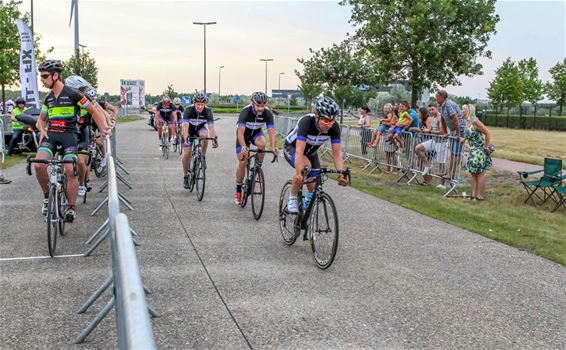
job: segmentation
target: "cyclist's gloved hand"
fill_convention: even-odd
[[[348,177],[343,174],[340,174],[338,181],[339,185],[343,186],[347,186],[349,182],[348,179]]]
[[[276,147],[274,147],[272,148],[273,154],[277,156],[279,153],[279,149]]]
[[[109,128],[105,130],[100,130],[102,136],[104,137],[108,135],[109,136],[113,135],[112,134],[112,130],[113,129]]]
[[[213,141],[213,148],[218,148],[218,142],[216,137]]]
[[[240,155],[241,155],[240,159],[243,160],[248,153],[248,148],[246,146],[242,146],[240,151]]]

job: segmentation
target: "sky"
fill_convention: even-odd
[[[316,50],[340,42],[356,30],[349,22],[350,10],[347,6],[340,6],[336,1],[216,1],[79,0],[80,41],[95,59],[99,70],[99,91],[118,95],[120,79],[145,79],[146,93],[159,94],[171,83],[176,91],[186,92],[203,89],[203,68],[204,62],[203,27],[191,23],[217,21],[216,25],[207,26],[207,92],[219,92],[219,66],[225,66],[221,71],[221,94],[249,93],[265,88],[265,64],[259,58],[274,58],[268,65],[268,90],[277,89],[280,75],[282,89],[294,89],[300,83],[294,72],[302,68],[296,58],[310,58],[309,47]],[[501,18],[488,46],[492,53],[492,59],[481,59],[485,74],[471,78],[461,77],[462,86],[448,86],[448,91],[454,95],[487,98],[487,89],[496,69],[508,57],[515,61],[532,56],[537,60],[541,79],[545,82],[551,78],[548,69],[566,57],[566,1],[514,1],[498,1],[495,9]],[[69,26],[70,0],[34,0],[34,31],[42,35],[41,48],[55,47],[49,58],[67,59],[73,54],[74,30]],[[22,11],[30,11],[30,0],[23,0]]]

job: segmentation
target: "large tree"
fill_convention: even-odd
[[[517,66],[519,71],[520,77],[522,81],[521,85],[523,89],[523,97],[521,102],[526,101],[530,102],[534,107],[534,111],[536,115],[537,104],[543,97],[544,90],[544,86],[542,82],[538,77],[538,69],[536,60],[533,57],[528,59],[524,59],[519,61]]]
[[[566,57],[562,63],[559,62],[549,70],[551,74],[553,82],[549,82],[546,86],[546,92],[549,98],[555,101],[559,106],[559,114],[562,115],[563,106],[566,104]]]
[[[357,27],[355,38],[369,65],[368,74],[376,74],[375,79],[384,82],[400,79],[409,79],[412,85],[411,104],[415,106],[419,95],[423,89],[430,89],[438,85],[459,85],[458,75],[473,76],[482,73],[482,66],[477,60],[482,57],[491,57],[491,52],[485,48],[491,35],[496,32],[495,27],[500,18],[495,12],[495,0],[390,0],[386,1],[364,0],[342,0],[339,4],[352,6],[351,22]]]
[[[493,81],[490,82],[490,86],[488,89],[488,96],[497,110],[505,106],[509,114],[510,107],[520,105],[524,100],[524,94],[523,81],[517,64],[508,57],[496,71],[496,75]]]
[[[79,53],[79,58],[78,62],[74,54],[69,60],[63,61],[64,69],[62,76],[65,78],[71,75],[78,75],[82,77],[88,81],[92,87],[97,88],[98,86],[98,70],[95,59],[91,57],[89,52]]]

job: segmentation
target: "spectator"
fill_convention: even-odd
[[[480,201],[485,199],[484,198],[486,171],[492,166],[491,153],[492,148],[488,147],[491,139],[491,134],[485,125],[476,117],[474,104],[462,106],[463,116],[466,123],[465,138],[461,140],[462,145],[467,140],[470,147],[466,169],[472,175],[472,200],[476,200]]]
[[[389,134],[388,139],[391,142],[393,142],[398,145],[399,149],[404,147],[404,143],[401,137],[404,130],[408,128],[413,122],[413,118],[408,114],[409,107],[409,103],[406,101],[400,101],[400,114],[399,119],[396,123],[392,125],[392,129]]]
[[[358,125],[360,128],[360,135],[361,151],[363,156],[367,155],[367,145],[370,138],[371,132],[371,118],[368,113],[370,112],[369,107],[365,106],[360,107],[360,114],[359,116],[351,112],[349,113],[358,120]]]
[[[428,118],[424,121],[425,127],[421,126],[421,131],[430,135],[428,139],[419,144],[415,147],[415,151],[424,166],[423,175],[423,185],[430,185],[432,178],[430,175],[432,169],[431,164],[431,160],[434,158],[439,165],[439,170],[440,174],[444,173],[447,153],[447,143],[441,140],[437,137],[441,132],[441,117],[438,111],[436,104],[430,104],[428,108]],[[442,189],[446,189],[443,177],[440,184],[436,187]],[[424,115],[424,111],[420,113]]]
[[[13,109],[9,115],[11,120],[12,128],[13,133],[8,147],[8,154],[10,157],[13,153],[14,149],[21,140],[24,130],[24,125],[16,119],[16,116],[20,115],[26,111],[27,109],[25,105],[26,101],[22,97],[18,97],[15,101],[17,107]]]
[[[442,135],[445,137],[451,136],[449,141],[450,153],[451,153],[449,173],[451,181],[454,178],[461,159],[463,148],[461,141],[464,137],[464,131],[465,123],[459,106],[453,101],[448,98],[448,93],[444,90],[440,90],[436,93],[435,97],[440,108]],[[449,133],[447,129],[451,130],[449,135]]]
[[[389,103],[384,105],[384,112],[385,118],[379,121],[379,125],[376,129],[372,136],[372,140],[368,145],[369,147],[373,148],[378,147],[381,136],[387,132],[392,124],[394,124],[397,122],[397,118],[393,110],[393,105]]]

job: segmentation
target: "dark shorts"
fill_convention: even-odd
[[[252,132],[252,133],[248,135],[249,134],[244,133],[244,138],[246,146],[247,147],[249,148],[250,144],[252,144],[256,145],[255,142],[256,139],[261,136],[265,136],[262,131],[262,129],[259,129]],[[239,143],[237,137],[236,140],[236,154],[239,154],[241,150],[241,147]]]
[[[401,134],[404,130],[404,128],[399,126],[396,126],[391,132],[393,135],[397,135]]]
[[[78,140],[78,153],[81,154],[88,154],[89,152],[90,136],[91,131],[90,129],[91,127],[87,125],[87,126],[80,127],[79,131]]]
[[[295,156],[296,150],[294,145],[290,144],[285,144],[284,149],[284,156],[288,163],[295,169]],[[317,152],[311,155],[305,155],[309,160],[311,164],[312,169],[320,169],[320,161]],[[316,176],[317,172],[312,170],[306,177],[312,177]]]
[[[208,129],[206,123],[204,123],[197,126],[192,124],[189,124],[188,133],[188,137],[199,137],[202,130],[208,131]],[[189,140],[189,142],[185,142],[188,140],[184,140],[183,145],[183,147],[187,148],[188,147],[192,147],[193,141],[194,140]]]
[[[59,132],[47,131],[48,139],[44,139],[39,148],[38,152],[44,152],[50,154],[51,157],[53,157],[56,151],[58,145],[60,145],[63,151],[63,159],[77,159],[77,146],[78,142],[76,133],[64,132]]]

